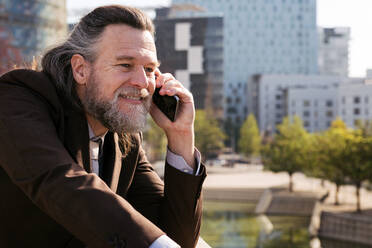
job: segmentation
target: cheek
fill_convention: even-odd
[[[149,82],[148,85],[148,90],[150,94],[150,95],[154,93],[156,84],[155,77],[154,75],[152,78],[150,78],[148,82]]]

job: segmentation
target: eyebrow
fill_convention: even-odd
[[[136,58],[131,56],[125,55],[120,55],[116,57],[116,60],[129,60],[131,61],[136,59]],[[153,65],[157,67],[161,66],[160,65],[160,61],[155,61],[157,62],[151,62],[147,64]]]

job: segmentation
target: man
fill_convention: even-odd
[[[155,47],[153,24],[143,13],[133,7],[107,6],[95,9],[81,20],[64,43],[48,51],[42,59],[42,71],[18,70],[7,73],[0,78],[0,191],[2,198],[0,206],[0,247],[194,247],[199,235],[201,212],[201,186],[206,174],[204,166],[199,163],[200,155],[194,147],[194,136],[193,132],[194,110],[192,95],[172,75],[159,73]],[[168,151],[165,170],[165,184],[160,180],[147,160],[141,145],[142,137],[140,133],[145,124],[148,110],[155,121],[165,132],[168,140]],[[177,95],[180,99],[180,108],[175,122],[170,122],[150,100],[156,86],[161,88],[160,95]]]

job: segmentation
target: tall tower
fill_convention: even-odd
[[[237,124],[241,124],[248,113],[252,111],[247,98],[249,87],[246,87],[250,77],[256,74],[318,74],[317,59],[317,47],[318,43],[316,21],[316,0],[172,0],[173,4],[189,3],[202,7],[208,12],[222,14],[224,18],[224,83],[226,98],[225,114],[229,120]],[[201,15],[197,12],[190,12],[183,15]]]
[[[65,0],[50,0],[46,1],[34,0],[2,0],[0,3],[0,74],[16,66],[22,66],[26,63],[30,63],[34,57],[38,57],[46,47],[51,45],[60,39],[65,37],[67,33],[66,4]]]
[[[178,11],[192,8],[192,6],[179,6],[175,9],[174,5],[172,8],[165,8],[157,9],[156,19],[154,21],[156,29],[156,42],[158,57],[161,62],[160,70],[170,72],[191,91],[194,97],[195,105],[196,109],[204,109],[213,113],[214,117],[221,121],[224,119],[223,102],[224,104],[223,79],[223,18],[219,16],[209,16],[186,18],[179,18],[175,16]]]
[[[350,28],[346,27],[338,27],[334,28],[318,28],[319,36],[319,69],[321,74],[330,75],[335,75],[347,77],[349,73],[349,50],[350,32]]]

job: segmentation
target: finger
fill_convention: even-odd
[[[177,87],[171,87],[173,88],[166,89],[166,93],[164,94],[171,96],[177,95],[182,103],[192,103],[193,101],[193,97],[190,91],[189,91],[185,88],[180,86],[180,85],[175,86]]]
[[[175,80],[173,80],[169,81],[165,82],[165,83],[162,87],[159,93],[162,95],[166,94],[167,95],[174,95],[174,94],[170,92],[173,92],[172,88],[181,88],[183,87],[181,83],[179,81]]]
[[[165,74],[160,74],[159,79],[158,77],[157,87],[161,87],[165,84],[170,81],[175,80],[175,79],[172,74],[168,73],[163,73]]]

